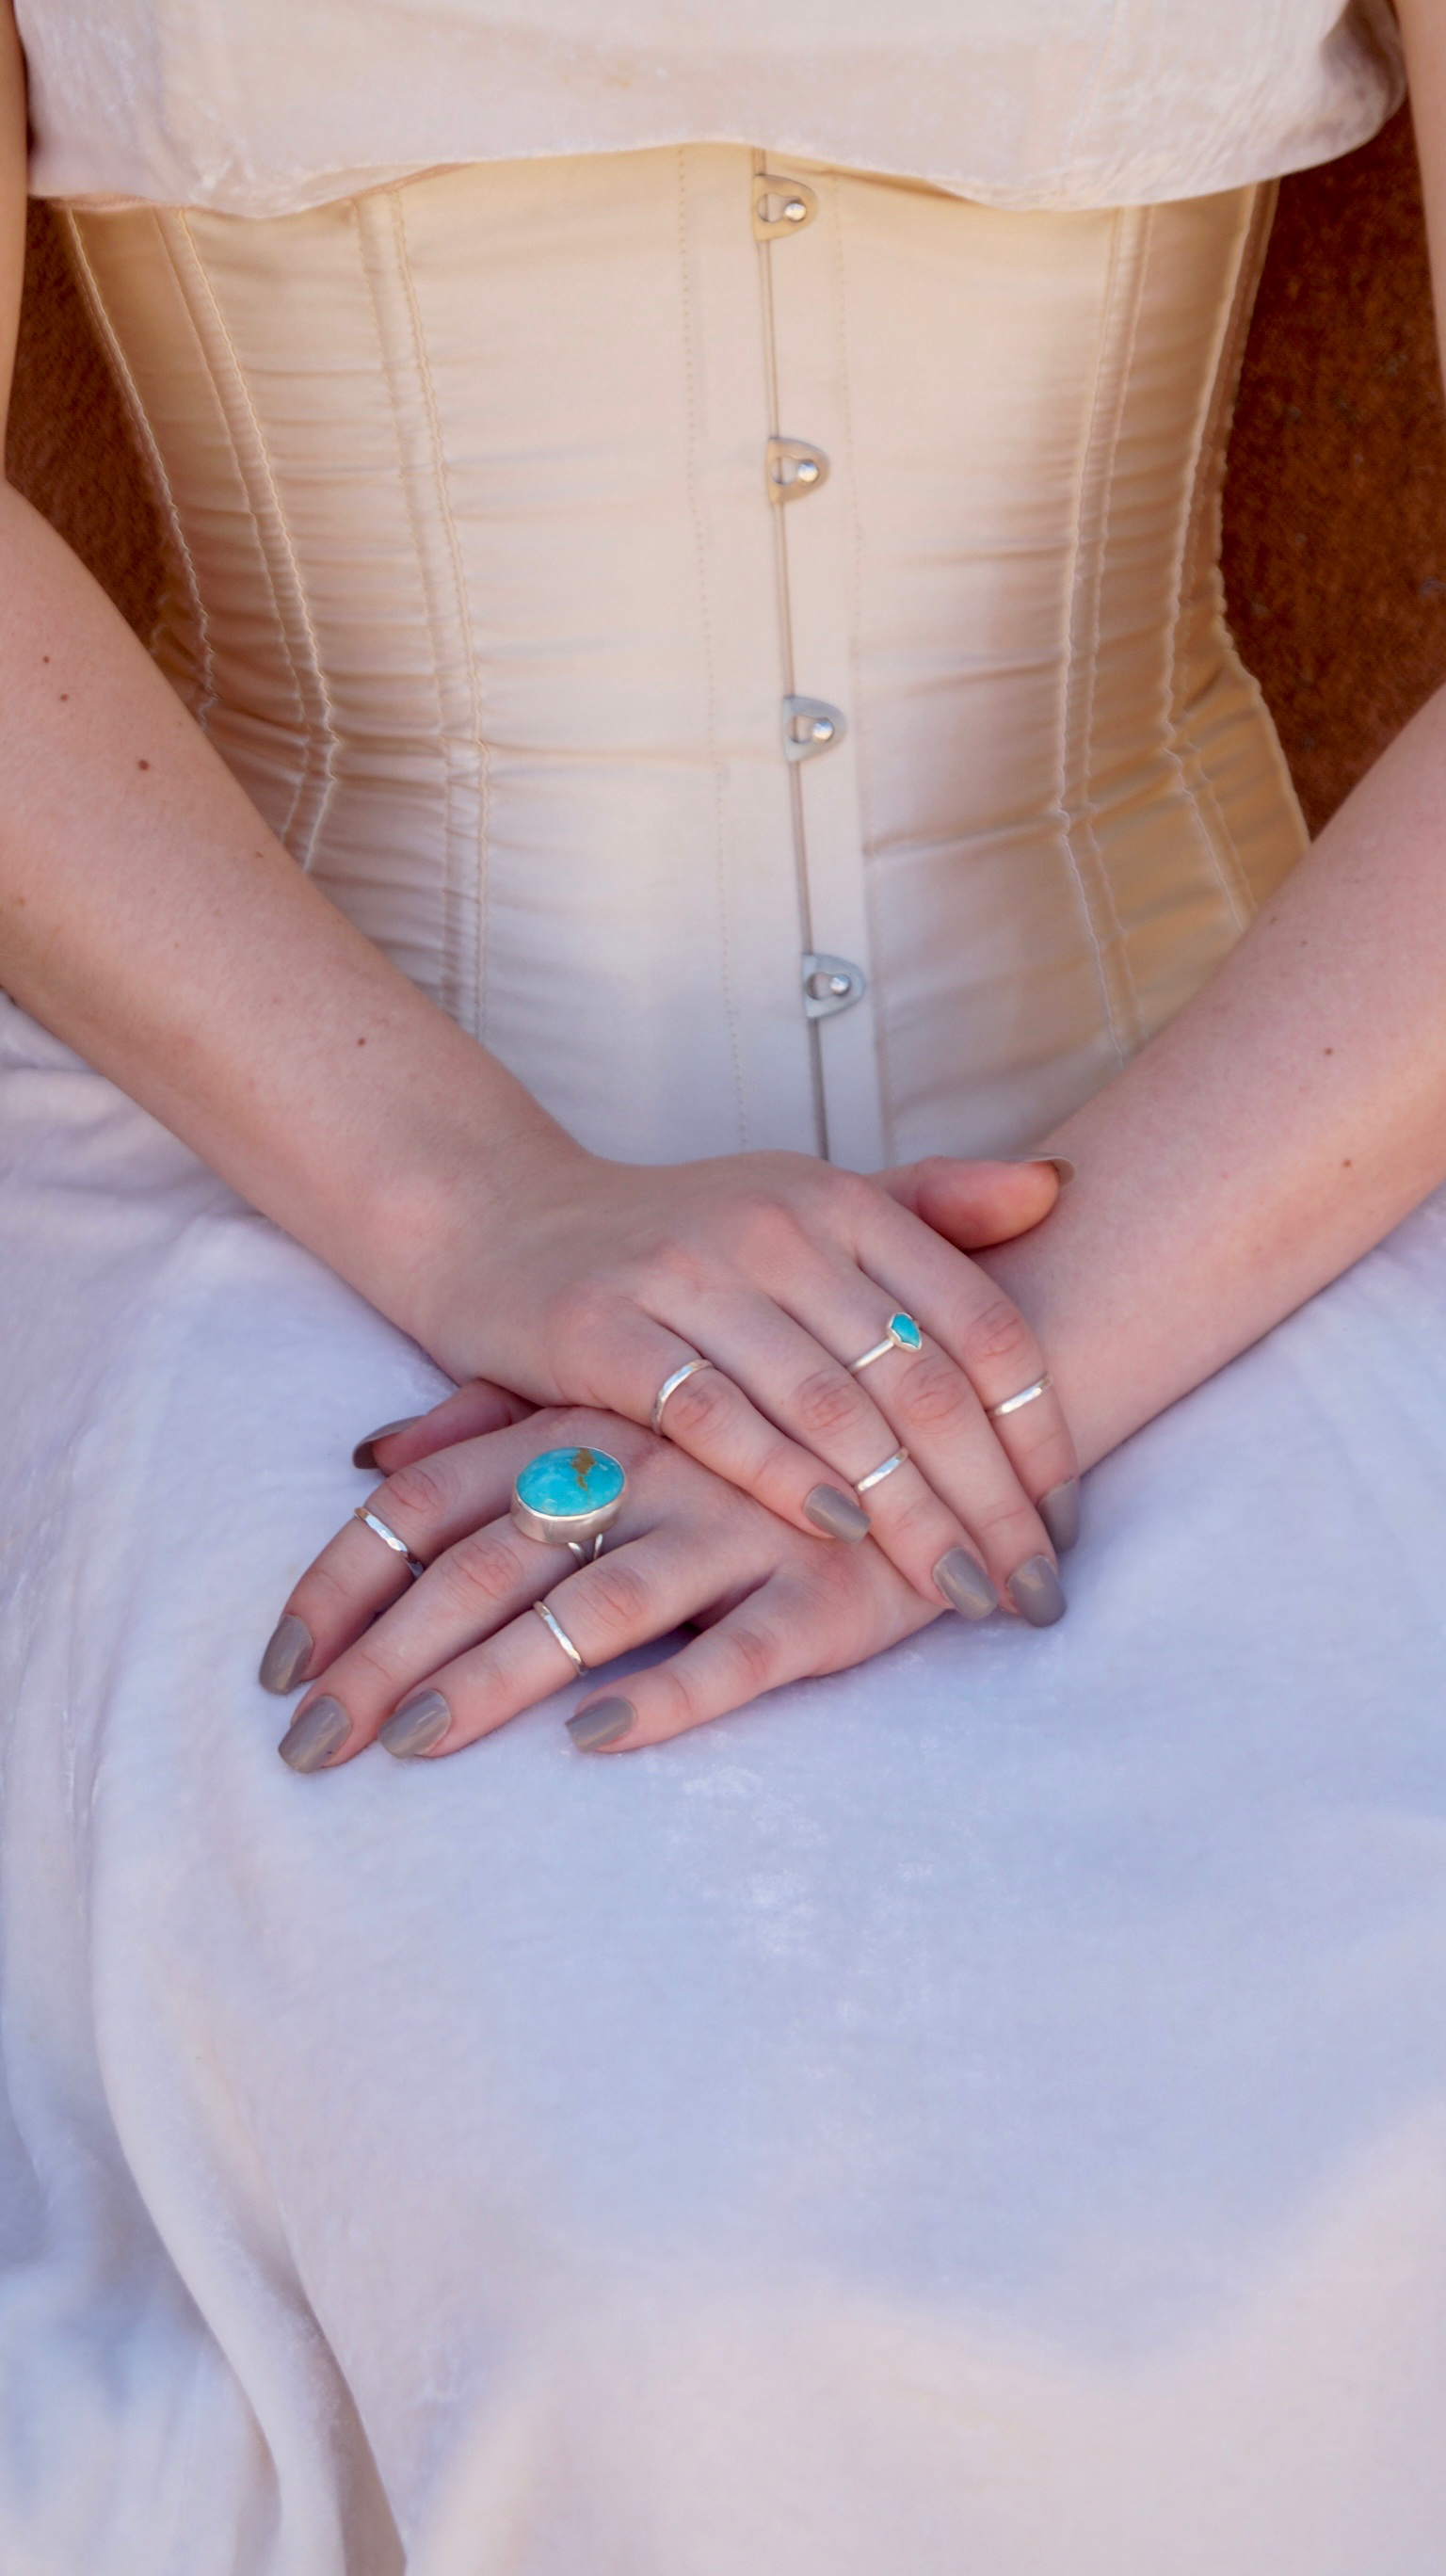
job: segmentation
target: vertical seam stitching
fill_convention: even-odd
[[[460,536],[452,502],[435,387],[417,295],[399,190],[394,186],[388,193],[403,290],[406,297],[432,449],[433,480],[447,538],[460,630],[466,655],[474,735],[479,761],[479,796],[474,969],[474,1036],[481,1042],[486,1022],[485,997],[486,939],[491,823],[491,750],[484,737],[481,681],[466,588]],[[444,858],[443,911],[455,901],[450,849]]]
[[[176,209],[176,220],[231,365],[235,385],[255,436],[259,461],[294,587],[295,601],[311,651],[311,677],[321,708],[324,728],[323,785],[300,862],[305,872],[311,867],[336,786],[336,756],[339,740],[334,708],[326,682],[318,640],[299,562],[260,420],[252,399],[239,355],[218,298],[195,243],[188,209]],[[247,489],[247,498],[256,526],[284,644],[305,719],[305,690],[276,587],[260,519]],[[233,436],[233,449],[245,489],[246,477]],[[303,782],[299,781],[293,808],[293,818]]]
[[[447,747],[446,717],[436,629],[427,580],[419,517],[401,425],[396,377],[379,306],[376,267],[370,222],[358,205],[356,221],[362,269],[366,281],[379,361],[386,389],[396,463],[425,608],[433,694],[436,706],[438,737],[442,747],[443,810],[442,855],[443,953],[440,959],[441,989],[445,1007],[450,984],[452,1002],[457,999],[449,933],[451,914],[450,858],[454,815],[454,779]],[[394,195],[394,191],[368,192],[368,206],[374,194]]]
[[[1107,1032],[1120,1067],[1127,1059],[1121,1040],[1093,906],[1088,894],[1075,845],[1076,816],[1070,801],[1070,758],[1076,706],[1083,685],[1087,700],[1081,739],[1087,753],[1093,705],[1093,667],[1089,667],[1087,680],[1082,681],[1077,668],[1077,625],[1082,583],[1085,484],[1095,452],[1105,362],[1118,286],[1121,231],[1126,218],[1123,210],[1116,210],[1112,221],[1109,265],[1086,431],[1075,486],[1069,597],[1066,628],[1067,671],[1062,718],[1059,803],[1066,854],[1092,950]]]
[[[1239,930],[1246,929],[1255,909],[1247,875],[1228,817],[1183,718],[1179,694],[1182,628],[1186,612],[1186,585],[1194,567],[1204,516],[1215,488],[1216,459],[1229,432],[1228,420],[1218,421],[1217,410],[1224,382],[1238,364],[1249,303],[1249,281],[1265,199],[1258,182],[1240,245],[1237,275],[1221,338],[1196,461],[1191,496],[1181,540],[1171,632],[1169,679],[1170,752],[1182,789],[1196,811],[1216,877]]]
[[[91,314],[102,336],[149,465],[190,598],[201,665],[202,697],[194,718],[204,733],[208,718],[219,701],[211,627],[196,568],[169,477],[131,369],[105,303],[73,210],[60,210]],[[160,220],[153,214],[150,221],[158,229]]]
[[[1155,225],[1154,206],[1136,210],[1141,235],[1134,267],[1134,284],[1128,319],[1118,357],[1112,415],[1101,481],[1101,510],[1096,551],[1084,740],[1087,759],[1092,769],[1092,748],[1101,645],[1104,581],[1119,454],[1130,375],[1137,339],[1146,273]],[[1134,1041],[1137,1046],[1144,1034],[1144,1021],[1127,943],[1114,901],[1114,892],[1095,829],[1095,810],[1087,768],[1081,813],[1115,934],[1115,954],[1134,1011]]]
[[[688,265],[688,153],[685,145],[676,152],[679,274],[687,420],[686,485],[696,558],[707,695],[707,753],[713,785],[715,861],[723,991],[741,1146],[747,1148],[747,1119],[734,982],[726,865],[726,836],[722,770],[717,747],[715,660],[703,525],[696,480],[697,407],[696,362],[692,301]]]
[[[868,967],[872,999],[871,1014],[886,1157],[893,1150],[894,1114],[885,1013],[879,1001],[875,977],[877,916],[871,859],[873,847],[873,803],[869,749],[871,734],[864,717],[865,704],[859,650],[862,616],[862,530],[858,502],[849,330],[849,311],[843,241],[844,218],[838,172],[830,169],[827,180],[833,215],[833,256],[840,363],[840,412],[846,440],[850,530],[849,565],[850,616],[848,656],[852,701],[850,714],[861,826],[860,861],[864,912],[869,941]]]

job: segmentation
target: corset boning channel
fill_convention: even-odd
[[[1097,213],[1000,212],[920,187],[713,145],[445,169],[298,213],[258,220],[139,206],[66,209],[71,254],[140,426],[164,510],[173,565],[155,651],[298,865],[592,1150],[647,1162],[780,1145],[862,1169],[927,1153],[1022,1149],[1109,1077],[1207,977],[1303,847],[1303,826],[1267,714],[1226,633],[1217,564],[1220,483],[1235,369],[1270,210],[1268,189]]]

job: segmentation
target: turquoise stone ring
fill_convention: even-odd
[[[628,1481],[622,1464],[608,1452],[586,1448],[558,1448],[539,1453],[522,1468],[514,1484],[510,1515],[521,1533],[545,1543],[567,1546],[582,1564],[600,1552],[604,1534],[619,1519]]]
[[[922,1332],[915,1320],[903,1311],[897,1311],[888,1318],[883,1338],[848,1366],[850,1373],[857,1375],[874,1362],[898,1348],[917,1353],[922,1347]]]

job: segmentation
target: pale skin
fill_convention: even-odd
[[[1035,1503],[1212,1372],[1367,1249],[1446,1175],[1445,697],[1431,701],[1342,810],[1209,987],[1129,1069],[1046,1141],[1080,1168],[1058,1208],[1050,1166],[930,1166],[868,1182],[791,1156],[748,1156],[660,1176],[586,1157],[494,1062],[431,1007],[299,876],[87,576],[16,495],[0,503],[0,679],[9,716],[0,799],[0,972],[7,988],[463,1379],[495,1379],[548,1411],[513,1429],[518,1404],[483,1387],[458,1398],[473,1438],[418,1467],[419,1450],[456,1436],[457,1416],[384,1444],[380,1510],[436,1568],[369,1629],[408,1577],[359,1524],[336,1539],[287,1605],[312,1631],[307,1707],[331,1696],[350,1722],[329,1758],[348,1760],[420,1685],[439,1689],[453,1714],[428,1754],[452,1752],[567,1678],[562,1652],[522,1604],[503,1508],[517,1449],[575,1436],[628,1452],[633,1517],[601,1564],[567,1577],[554,1598],[590,1663],[699,1617],[704,1635],[626,1687],[637,1716],[617,1750],[663,1739],[799,1674],[858,1660],[942,1611],[937,1569],[960,1548],[999,1588],[1052,1551]],[[1402,0],[1438,281],[1446,271],[1446,36],[1430,0]],[[0,196],[0,356],[13,342],[23,190],[22,65],[9,29]],[[868,1496],[872,1536],[853,1547],[816,1534],[808,1503],[821,1483],[843,1495],[902,1440],[916,1460]],[[925,1326],[925,1348],[850,1379],[840,1360],[869,1344],[895,1304]],[[717,1362],[672,1401],[666,1447],[639,1430],[662,1378],[695,1350]],[[992,1431],[983,1409],[1039,1373],[1047,1349],[1056,1391]]]

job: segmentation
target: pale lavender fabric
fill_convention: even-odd
[[[1437,2576],[1446,2556],[1446,1748],[1440,1498],[1446,1479],[1446,1201],[1432,1202],[1356,1270],[1097,1471],[1060,1627],[939,1625],[868,1669],[792,1691],[658,1753],[605,1762],[573,1754],[559,1699],[458,1760],[403,1767],[376,1750],[336,1777],[297,1778],[274,1755],[283,1712],[254,1683],[256,1653],[297,1569],[367,1488],[346,1461],[359,1430],[425,1403],[440,1383],[415,1351],[97,1076],[8,1007],[0,1015],[0,1519],[4,2116],[0,2131],[0,2567],[34,2576],[401,2576],[536,2576]]]

